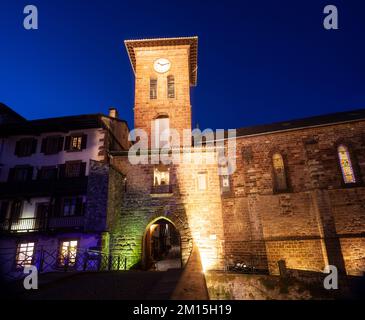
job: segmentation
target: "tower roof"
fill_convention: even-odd
[[[189,61],[190,77],[190,86],[196,86],[197,82],[197,55],[198,39],[197,35],[192,37],[187,37],[165,38],[142,39],[130,40],[126,40],[124,41],[134,73],[135,73],[136,64],[136,60],[134,48],[144,47],[165,46],[190,45]]]

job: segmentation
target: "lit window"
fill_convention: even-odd
[[[169,185],[169,178],[170,174],[169,170],[170,169],[165,166],[159,166],[154,169],[154,186]]]
[[[64,241],[61,243],[59,261],[59,265],[62,266],[66,266],[64,265],[70,266],[74,266],[76,263],[77,249],[78,241],[76,240],[72,240],[68,241]]]
[[[274,176],[274,180],[275,190],[278,191],[286,191],[287,189],[287,183],[285,169],[284,162],[282,157],[280,153],[275,153],[272,158],[273,164]]]
[[[174,76],[171,76],[171,75],[167,77],[167,86],[168,94],[168,98],[175,98],[175,87]]]
[[[81,150],[82,142],[82,137],[80,136],[76,136],[78,137],[71,137],[71,150]]]
[[[17,248],[16,261],[16,266],[17,268],[21,268],[25,266],[31,265],[32,263],[34,251],[34,242],[29,242],[31,243],[22,243],[18,244]]]
[[[354,172],[351,161],[350,155],[347,147],[341,144],[338,148],[338,155],[341,169],[344,183],[347,184],[352,183],[356,183],[356,180]]]
[[[152,79],[151,77],[150,82],[150,99],[157,99],[157,79]]]
[[[198,190],[203,191],[201,190],[206,190],[207,188],[207,174],[204,172],[200,173],[198,173],[197,180],[198,186]]]

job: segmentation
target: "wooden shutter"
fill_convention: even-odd
[[[59,178],[61,179],[65,178],[65,167],[66,165],[64,164],[62,164],[58,166],[59,170],[58,172],[59,174]]]
[[[21,140],[17,140],[19,141],[16,141],[15,151],[14,154],[18,156],[19,156],[20,151],[21,147]]]
[[[37,143],[37,139],[32,139],[32,140],[31,144],[32,142],[31,154],[36,153]]]
[[[14,200],[12,204],[11,211],[11,217],[10,217],[13,222],[17,223],[19,220],[21,215],[22,207],[22,202],[19,200]]]
[[[70,150],[71,142],[71,136],[66,136],[65,141],[64,150]]]
[[[61,215],[61,211],[62,207],[61,209],[62,202],[60,197],[56,197],[53,205],[52,215],[56,217],[57,217]]]
[[[81,149],[86,149],[87,143],[87,135],[85,134],[82,135]]]
[[[28,169],[27,167],[27,181],[31,181],[33,177],[33,167],[29,167]]]
[[[1,202],[0,213],[0,222],[4,222],[6,220],[8,211],[9,203],[8,201],[3,201]]]
[[[41,147],[41,153],[45,153],[46,152],[47,144],[47,138],[43,138],[42,140]]]
[[[63,147],[64,137],[59,137],[58,140],[58,151],[62,151],[63,149]]]
[[[14,180],[14,178],[15,168],[11,168],[9,169],[8,178],[8,182],[10,182]]]
[[[83,199],[82,197],[78,197],[76,200],[75,213],[75,215],[82,215]]]

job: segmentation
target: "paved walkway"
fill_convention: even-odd
[[[172,300],[209,300],[208,290],[207,290],[205,278],[202,267],[200,256],[197,248],[194,246],[191,254],[172,296]]]
[[[182,271],[179,269],[172,269],[164,272],[148,271],[130,271],[108,272],[82,273],[72,274],[62,273],[58,276],[45,274],[40,276],[39,290],[27,291],[18,287],[17,292],[18,297],[22,299],[39,300],[61,300],[65,299],[78,300],[90,299],[93,300],[128,300],[139,299],[143,300],[156,299],[160,299],[165,300],[170,298],[175,288]],[[52,278],[48,282],[48,277]]]

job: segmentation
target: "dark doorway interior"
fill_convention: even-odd
[[[161,219],[150,225],[146,232],[145,243],[145,266],[147,270],[165,271],[174,268],[181,268],[181,244],[180,235],[172,223],[164,219]]]

